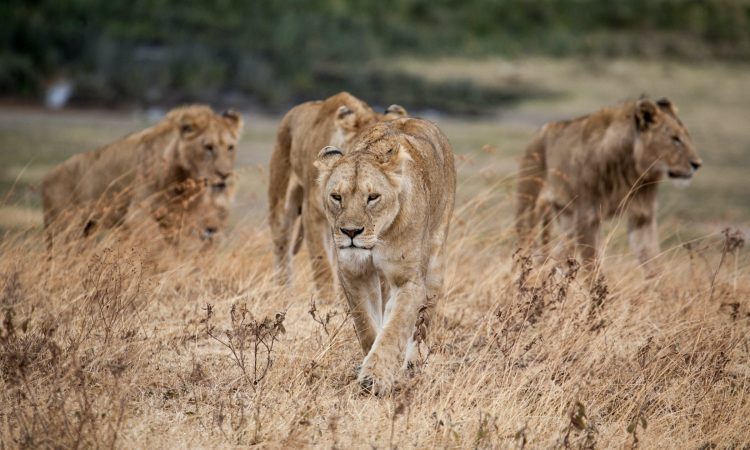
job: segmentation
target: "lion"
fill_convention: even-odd
[[[171,110],[165,118],[150,128],[127,136],[113,143],[93,151],[75,155],[50,171],[43,180],[41,189],[45,228],[50,249],[52,244],[53,225],[56,221],[65,223],[71,214],[76,216],[74,224],[79,234],[88,237],[96,228],[110,228],[124,224],[135,224],[146,219],[159,207],[160,193],[188,179],[225,180],[233,171],[237,144],[243,127],[242,115],[230,110],[218,115],[208,106],[194,105]]]
[[[153,216],[165,241],[175,246],[188,239],[193,243],[210,245],[227,227],[229,216],[236,192],[235,177],[231,176],[225,180],[210,183],[204,179],[199,180],[189,179],[179,184],[163,194],[164,198],[160,201],[161,206],[153,212]]]
[[[316,181],[318,173],[313,163],[320,149],[328,144],[345,149],[360,131],[375,123],[407,116],[406,110],[398,105],[390,105],[382,115],[374,112],[371,107],[361,100],[346,92],[342,92],[324,100],[307,102],[292,108],[281,121],[270,163],[269,200],[269,221],[273,243],[275,269],[281,285],[287,285],[291,276],[291,258],[299,249],[304,239],[309,251],[315,286],[319,297],[331,300],[334,290],[334,285],[332,272],[333,256],[329,249],[325,218]],[[301,215],[299,223],[295,234],[295,224]]]
[[[590,270],[598,264],[597,241],[601,221],[626,212],[630,247],[648,273],[652,271],[652,260],[659,252],[656,218],[656,197],[658,184],[662,179],[690,180],[695,172],[703,164],[694,147],[687,129],[677,116],[677,109],[667,97],[656,100],[642,97],[637,100],[622,103],[574,120],[556,122],[545,125],[529,145],[522,159],[518,184],[516,214],[520,247],[531,248],[534,230],[538,221],[542,222],[542,243],[545,247],[549,241],[549,230],[553,216],[567,239],[567,256],[573,256],[577,250]]]
[[[376,124],[363,132],[346,151],[329,145],[320,151],[315,163],[319,173],[320,194],[336,257],[338,278],[354,319],[356,334],[365,356],[357,379],[364,389],[377,395],[386,394],[394,389],[401,370],[412,366],[417,354],[416,340],[424,337],[442,290],[445,246],[455,200],[456,174],[452,149],[448,140],[435,124],[421,119],[403,118]]]

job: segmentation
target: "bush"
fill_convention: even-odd
[[[209,5],[199,2],[184,3],[175,0],[109,1],[81,0],[28,2],[21,0],[8,0],[0,8],[0,16],[5,18],[0,37],[9,47],[0,54],[0,96],[38,97],[48,81],[60,76],[72,78],[79,87],[75,100],[81,103],[114,104],[133,101],[144,105],[190,101],[243,102],[277,109],[305,99],[322,97],[328,87],[318,88],[318,73],[338,67],[336,90],[362,88],[362,76],[355,69],[373,70],[370,63],[394,55],[515,55],[539,53],[561,56],[575,54],[671,56],[682,58],[712,57],[743,59],[750,55],[750,4],[740,0],[673,0],[617,2],[545,0],[534,1],[452,0],[398,0],[341,2],[336,0],[283,0],[275,2],[228,0]],[[366,91],[396,82],[371,73]]]

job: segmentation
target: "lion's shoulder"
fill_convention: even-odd
[[[381,122],[368,129],[359,140],[360,145],[369,148],[376,153],[390,151],[396,142],[400,142],[411,159],[411,164],[425,171],[437,170],[445,166],[452,166],[453,158],[452,148],[447,138],[440,128],[434,123],[425,119],[408,117]],[[371,145],[380,142],[389,142],[393,140],[393,144],[379,145]]]
[[[614,105],[605,107],[591,113],[573,118],[546,123],[540,130],[538,134],[543,137],[548,146],[553,145],[560,140],[566,141],[566,146],[573,142],[581,144],[595,142],[605,138],[605,134],[610,138],[614,138],[613,133],[625,136],[633,134],[633,116],[634,102],[627,101]]]

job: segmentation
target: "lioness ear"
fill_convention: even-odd
[[[181,137],[185,138],[189,138],[199,130],[199,124],[196,117],[201,110],[201,106],[188,106],[171,109],[166,115],[165,120],[169,122],[174,129],[178,130]]]
[[[336,161],[343,157],[343,153],[341,149],[333,146],[325,146],[318,154],[314,162],[314,166],[319,170],[319,180],[323,179],[324,175],[330,171]]]
[[[677,112],[677,108],[674,105],[668,98],[664,97],[662,97],[656,101],[656,103],[659,107],[662,110],[674,116],[676,116]]]
[[[396,104],[392,104],[386,109],[384,114],[386,119],[396,119],[409,116],[406,109],[400,105]]]
[[[335,114],[335,118],[334,122],[337,127],[342,128],[346,130],[352,130],[356,129],[357,117],[355,113],[348,107],[345,105],[341,105],[337,110]]]
[[[198,132],[198,128],[190,116],[184,116],[180,118],[179,125],[180,135],[184,138],[190,138]]]
[[[643,131],[647,129],[656,122],[658,113],[656,104],[652,100],[645,98],[647,99],[641,99],[637,101],[635,109],[635,118],[636,124],[639,130]]]
[[[230,109],[225,111],[221,114],[222,118],[232,127],[234,132],[239,135],[241,133],[244,123],[242,116],[239,112]]]

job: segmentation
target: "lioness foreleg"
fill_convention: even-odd
[[[388,301],[383,328],[377,336],[369,353],[363,363],[358,380],[362,386],[377,395],[385,394],[393,390],[401,368],[409,342],[412,339],[420,308],[425,303],[426,291],[423,280],[410,281],[391,288],[391,297]]]
[[[382,323],[381,291],[379,278],[373,270],[362,273],[354,273],[341,270],[339,275],[344,293],[347,299],[351,314],[354,320],[356,334],[365,356],[370,351]]]
[[[647,209],[631,208],[628,213],[628,236],[630,248],[642,264],[648,275],[654,275],[656,270],[656,266],[653,260],[658,254],[660,250],[659,247],[657,226],[656,222],[655,205]]]

